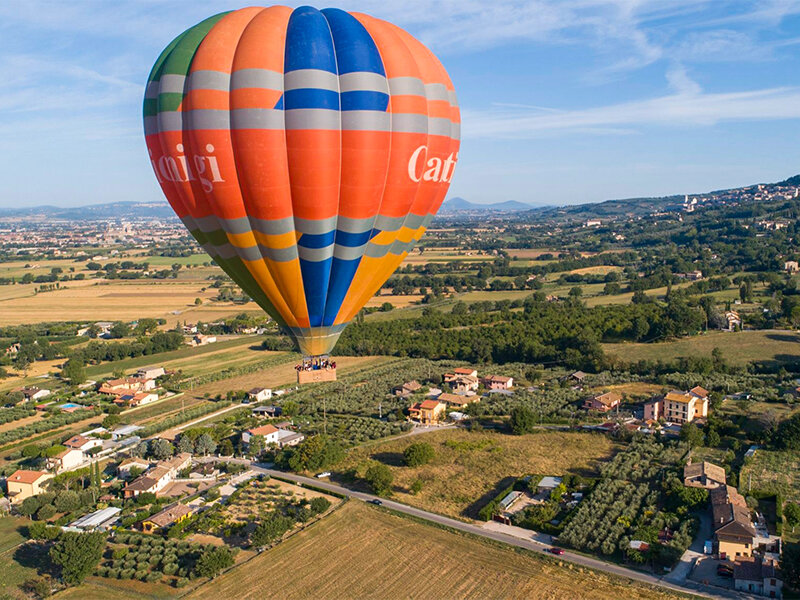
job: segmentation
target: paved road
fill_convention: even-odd
[[[709,598],[750,598],[751,596],[694,585],[690,587],[673,584],[653,575],[636,571],[594,558],[568,551],[556,559],[570,562],[664,588],[677,592],[690,593]],[[534,538],[533,531],[529,539],[522,538],[436,514],[393,501],[380,498],[383,506],[399,512],[461,531],[515,546],[541,552],[547,546]],[[275,470],[253,463],[252,468],[261,473],[286,479],[302,484],[312,485],[347,497],[368,501],[376,499],[374,495],[348,489],[325,480],[305,477],[290,473]]]

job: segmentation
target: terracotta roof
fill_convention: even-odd
[[[695,399],[691,396],[682,392],[676,391],[671,391],[665,395],[665,399],[669,401],[683,403],[688,403]]]
[[[249,429],[248,431],[251,435],[255,435],[264,436],[274,433],[279,430],[274,426],[270,424],[267,424],[262,426],[254,428]]]
[[[166,527],[183,517],[192,514],[192,509],[185,505],[179,503],[166,508],[145,520],[154,524],[159,527]]]
[[[709,392],[705,389],[700,386],[696,386],[690,390],[690,392],[702,398],[704,398],[708,396]]]
[[[443,393],[438,396],[436,400],[429,400],[425,402],[444,402],[453,405],[462,406],[469,403],[473,401],[473,398],[468,397],[455,394]]]
[[[8,477],[6,481],[19,483],[32,484],[38,481],[44,476],[48,476],[48,472],[28,470],[17,470]]]
[[[619,393],[613,392],[608,392],[597,396],[593,399],[604,405],[608,406],[612,406],[622,401],[622,397]]]
[[[418,406],[422,409],[430,410],[435,409],[441,404],[438,400],[425,400]]]
[[[75,448],[79,448],[84,445],[90,441],[89,439],[81,435],[77,435],[64,442],[64,445],[70,447]]]
[[[506,383],[512,379],[511,377],[496,375],[490,375],[485,377],[484,376],[484,380],[498,382],[502,383]]]
[[[461,367],[463,368],[458,368],[454,369],[454,373],[457,375],[472,375],[476,370],[476,369],[469,367]]]

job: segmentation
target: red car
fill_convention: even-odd
[[[565,552],[562,548],[552,547],[546,550],[546,551],[555,555],[564,555]]]

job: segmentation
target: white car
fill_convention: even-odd
[[[316,475],[316,478],[321,478],[330,477],[331,473],[327,471],[326,471]]]

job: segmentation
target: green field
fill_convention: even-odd
[[[35,560],[27,560],[33,558],[31,553],[25,553],[20,550],[20,545],[26,541],[20,530],[29,522],[25,519],[10,517],[1,517],[0,522],[0,579],[0,595],[9,594],[11,598],[22,598],[23,594],[19,590],[19,586],[29,579],[36,576]],[[20,560],[22,556],[26,557]]]
[[[714,348],[720,348],[726,361],[734,365],[744,365],[751,362],[772,361],[783,363],[800,359],[800,334],[792,331],[778,330],[761,330],[757,331],[727,332],[713,332],[672,341],[653,343],[637,343],[603,344],[603,348],[608,354],[613,355],[624,361],[649,360],[673,360],[680,357],[699,356],[710,357]]]
[[[560,475],[570,473],[586,476],[595,476],[601,463],[611,458],[619,447],[606,436],[589,433],[570,433],[543,431],[533,434],[517,436],[493,432],[470,432],[459,429],[448,429],[419,435],[409,436],[356,448],[351,451],[344,462],[336,467],[336,477],[347,479],[353,471],[361,477],[373,460],[389,465],[395,476],[393,493],[399,501],[460,519],[475,519],[478,511],[494,493],[501,482],[529,474]],[[434,447],[437,456],[430,464],[413,468],[403,466],[402,451],[413,442],[427,442]],[[416,495],[411,494],[409,488],[416,479],[422,481],[422,490]]]

